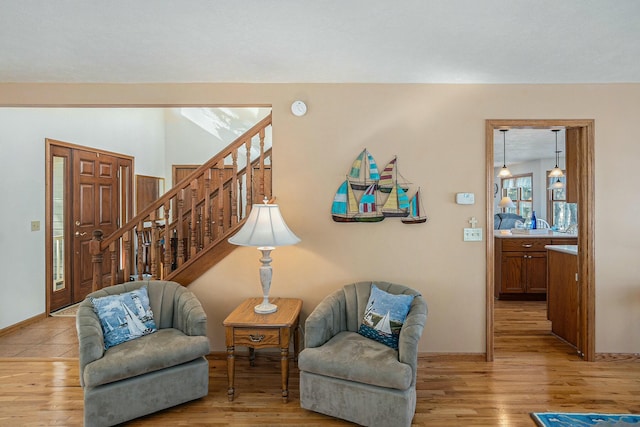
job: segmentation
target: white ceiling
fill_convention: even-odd
[[[136,83],[159,82],[240,82],[273,83],[289,82],[436,83],[605,83],[640,82],[640,0],[401,0],[223,0],[0,0],[0,82],[90,82]],[[553,134],[547,130],[512,129],[507,136],[507,161],[513,163],[555,155]],[[496,131],[495,165],[502,163],[502,136]],[[558,136],[562,146],[565,132]]]
[[[0,82],[368,82],[391,83],[586,83],[640,82],[640,0],[405,0],[224,0],[1,0],[0,5]]]
[[[548,129],[526,129],[510,129],[504,134],[499,130],[494,130],[494,167],[502,167],[504,159],[504,151],[506,151],[506,161],[507,166],[539,159],[550,159],[548,169],[552,169],[555,165],[555,158],[556,144],[555,133]],[[560,129],[557,136],[558,142],[558,148],[560,160],[558,166],[562,168],[566,166],[564,161],[565,155],[565,129]]]

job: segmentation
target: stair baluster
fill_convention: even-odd
[[[150,213],[151,229],[149,246],[150,258],[150,269],[151,279],[155,280],[158,279],[158,258],[157,256],[159,247],[157,217],[155,210]]]
[[[101,248],[101,244],[103,240],[103,234],[102,230],[94,230],[93,233],[92,239],[89,243],[89,249],[92,256],[92,291],[96,291],[102,288],[103,278],[102,274],[102,270],[103,252]]]
[[[144,227],[144,223],[141,219],[137,227],[137,246],[138,244],[137,253],[137,280],[143,280],[144,269],[145,265],[144,258],[145,250],[143,249],[144,245],[143,238]]]
[[[170,221],[169,212],[170,214],[170,201],[168,200],[164,205],[164,211],[165,225],[163,237],[164,239],[164,258],[163,277],[167,277],[171,273],[172,269],[172,245]]]
[[[224,228],[225,224],[224,217],[224,161],[222,161],[217,164],[218,174],[217,197],[217,216],[218,218],[217,223],[217,236],[220,236],[224,234]]]
[[[131,261],[132,257],[131,252],[131,240],[132,242],[131,236],[133,231],[128,231],[123,234],[124,265],[124,281],[129,280],[132,271],[131,266]]]
[[[204,226],[204,245],[210,244],[212,240],[211,221],[211,170],[210,168],[206,171],[205,175],[204,188],[205,186],[204,195],[204,220],[203,218]]]
[[[116,245],[114,241],[109,245],[110,259],[110,285],[112,286],[118,283],[118,279],[117,266],[118,268],[117,260],[117,256]]]
[[[190,191],[191,189],[191,203],[190,210],[191,214],[190,229],[190,252],[189,254],[190,258],[195,256],[197,252],[197,234],[196,230],[197,226],[197,211],[196,213],[198,183],[197,178],[191,181]]]
[[[231,184],[230,211],[231,219],[230,226],[237,224],[238,220],[238,205],[237,207],[238,200],[237,195],[237,191],[241,191],[243,189],[238,190],[238,165],[237,161],[238,157],[238,153],[235,149],[232,153],[232,177]]]

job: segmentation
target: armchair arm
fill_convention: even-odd
[[[413,371],[413,382],[415,382],[417,370],[418,343],[421,337],[426,322],[427,312],[427,306],[425,300],[420,296],[416,296],[413,302],[410,310],[400,332],[399,341],[398,357],[400,362],[405,363],[411,366]]]
[[[101,358],[105,353],[103,332],[100,322],[92,307],[90,301],[86,300],[80,304],[76,318],[76,328],[79,346],[79,374],[81,385],[84,386],[84,368],[90,363]]]
[[[207,316],[201,304],[195,295],[186,289],[181,287],[175,295],[174,304],[174,312],[173,327],[180,330],[187,335],[192,336],[200,335],[201,336],[207,336]]]
[[[340,332],[346,330],[346,301],[343,290],[341,289],[329,295],[316,307],[306,320],[305,325],[305,348],[319,347]]]

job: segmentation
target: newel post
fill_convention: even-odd
[[[103,239],[103,230],[94,230],[92,239],[89,243],[89,251],[92,257],[92,293],[102,288],[102,268],[103,254],[101,250],[101,243]]]

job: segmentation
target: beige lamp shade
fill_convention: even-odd
[[[504,196],[500,201],[498,205],[499,205],[500,208],[515,208],[516,206],[510,197],[506,196]]]
[[[301,241],[289,228],[284,220],[277,204],[254,204],[245,224],[238,233],[227,240],[232,244],[244,246],[263,247],[273,247],[290,245],[294,245]]]

